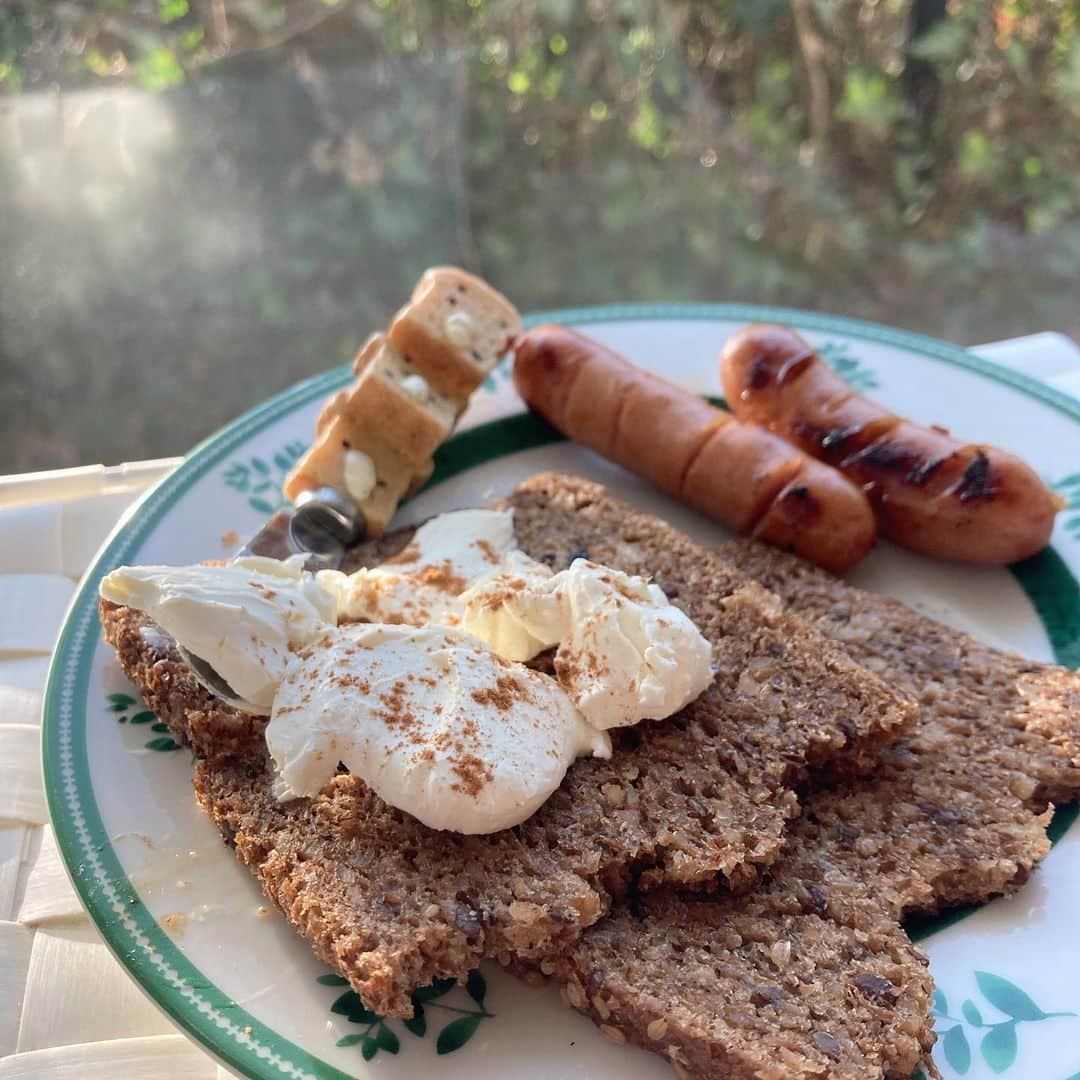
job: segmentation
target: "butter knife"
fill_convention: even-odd
[[[276,512],[234,557],[259,556],[282,560],[295,555],[306,555],[305,570],[335,569],[341,566],[348,548],[364,539],[364,519],[356,503],[332,488],[319,488],[300,494],[293,510]],[[232,707],[247,711],[242,699],[208,661],[194,654],[178,643],[177,647],[181,657],[204,689]]]

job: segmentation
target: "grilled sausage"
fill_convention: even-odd
[[[923,426],[903,418],[853,390],[796,332],[782,326],[752,325],[730,337],[719,360],[721,377],[728,404],[740,420],[759,424],[838,469],[867,492],[874,507],[882,534],[910,549],[944,559],[977,564],[1002,564],[1028,557],[1047,545],[1061,502],[1028,465],[1014,455],[993,447],[956,440],[944,428]]]
[[[655,486],[739,531],[794,552],[834,572],[841,573],[863,557],[873,544],[876,532],[873,514],[863,493],[844,477],[756,426],[743,424],[689,392],[635,366],[610,349],[574,331],[554,324],[533,329],[517,340],[513,375],[516,389],[529,404],[565,434],[651,481]]]

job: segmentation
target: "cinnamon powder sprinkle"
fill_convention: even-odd
[[[379,700],[383,708],[375,713],[376,718],[380,720],[391,730],[400,729],[407,731],[418,728],[418,720],[406,707],[406,686],[403,680],[398,679],[394,682],[389,690],[380,695]]]
[[[249,580],[249,585],[251,586],[267,600],[272,600],[277,596],[277,592],[264,584],[255,580]]]
[[[501,562],[501,558],[490,543],[490,542],[483,538],[478,538],[473,543],[479,549],[487,561],[494,565],[496,565]]]
[[[456,596],[465,591],[468,585],[468,581],[459,575],[453,573],[451,561],[447,558],[441,564],[425,567],[416,576],[416,580],[421,584],[433,587]]]
[[[513,677],[504,675],[496,680],[495,686],[471,691],[471,696],[479,705],[491,705],[502,711],[510,710],[516,701],[523,697],[523,689]]]
[[[457,791],[463,791],[467,794],[474,797],[478,795],[485,785],[494,780],[494,775],[491,769],[478,756],[468,753],[462,753],[451,759],[452,771],[460,778],[459,782],[451,785],[451,789]]]
[[[611,673],[610,668],[591,650],[583,654],[576,655],[559,652],[555,654],[554,665],[556,677],[560,682],[573,681],[585,678],[603,678]],[[631,689],[635,683],[631,678]]]
[[[525,588],[526,584],[522,578],[512,578],[504,582],[502,588],[496,590],[483,598],[482,607],[490,611],[496,611],[504,606]]]
[[[338,672],[330,676],[330,681],[335,684],[342,687],[354,689],[365,695],[370,694],[371,690],[371,685],[369,681],[359,676],[347,673]]]

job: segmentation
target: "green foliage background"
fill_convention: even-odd
[[[529,0],[262,2],[258,0],[18,0],[0,6],[0,466],[6,470],[179,452],[244,407],[298,378],[348,359],[367,332],[383,323],[427,264],[459,260],[491,278],[523,308],[629,300],[753,300],[851,313],[970,342],[1053,327],[1080,337],[1080,2],[1070,0],[700,0]]]

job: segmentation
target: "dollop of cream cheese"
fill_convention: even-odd
[[[337,623],[335,597],[318,585],[312,574],[303,571],[304,556],[296,556],[284,562],[260,557],[244,557],[226,565],[164,566],[125,566],[112,571],[102,581],[99,592],[105,600],[141,610],[187,650],[210,663],[254,713],[268,714],[294,648],[306,645]]]
[[[586,723],[554,679],[504,660],[475,637],[452,628],[353,624],[335,629],[300,651],[284,676],[265,733],[283,797],[314,796],[327,784],[340,761],[390,804],[409,813],[429,827],[469,834],[490,833],[515,825],[529,818],[560,784],[574,758],[584,754],[610,755],[609,737]]]
[[[555,658],[556,677],[589,723],[602,730],[670,716],[700,695],[713,681],[711,646],[690,618],[670,602],[660,587],[638,578],[579,558],[547,586],[561,597],[564,629]]]
[[[475,581],[501,570],[506,553],[516,548],[512,511],[469,509],[442,514],[421,525],[405,549],[380,565],[346,575],[338,571],[322,571],[318,576],[319,584],[336,595],[341,619],[421,626],[433,624],[455,625],[461,620],[457,598]]]
[[[459,623],[463,629],[484,641],[501,656],[510,661],[525,662],[558,643],[563,630],[559,597],[548,586],[554,576],[549,567],[532,559],[518,549],[507,553],[498,571],[479,580],[458,597]]]
[[[587,721],[600,730],[635,724],[642,720],[665,718],[686,705],[706,689],[713,679],[711,647],[694,623],[670,601],[659,587],[638,577],[578,558],[567,570],[551,575],[506,572],[481,582],[466,594],[462,626],[510,659],[525,660],[558,642],[554,661],[556,677]]]

